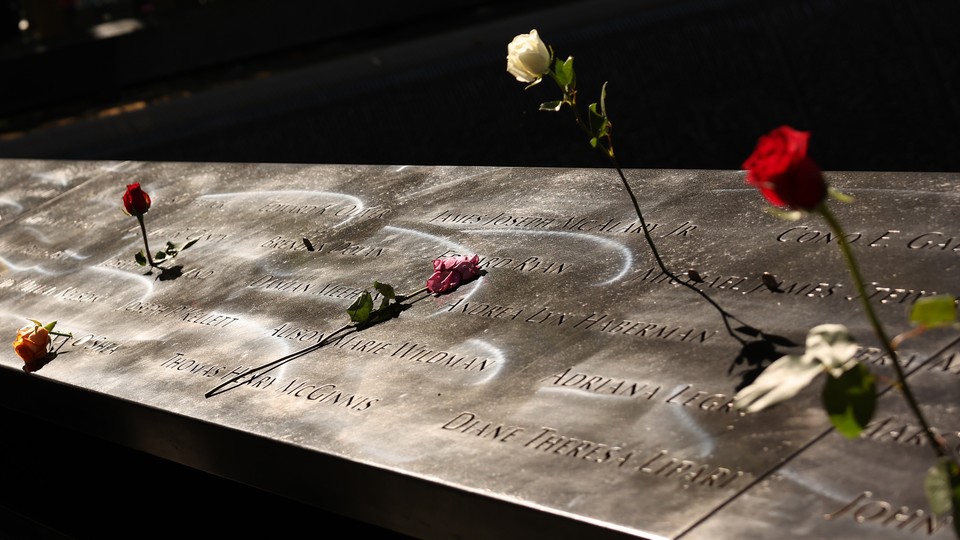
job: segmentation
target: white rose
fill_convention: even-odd
[[[521,82],[531,83],[538,80],[549,71],[550,57],[550,52],[538,35],[537,30],[533,29],[529,34],[519,34],[508,44],[507,71]]]

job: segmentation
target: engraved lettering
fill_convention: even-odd
[[[898,230],[888,230],[867,245],[870,247],[887,247],[888,245],[887,243],[879,244],[883,240],[889,240],[891,234],[898,234],[901,232]]]
[[[960,252],[960,240],[950,237],[945,236],[943,232],[928,232],[911,239],[907,244],[908,249],[938,249],[942,251],[951,251]]]
[[[579,391],[642,399],[652,399],[662,387],[648,383],[580,373],[571,371],[574,368],[568,368],[562,372],[540,379],[541,384],[546,383],[552,386],[571,388]]]
[[[873,499],[874,495],[869,491],[863,491],[852,500],[833,513],[824,514],[824,519],[833,521],[848,514],[857,524],[878,523],[883,527],[890,527],[912,533],[923,532],[930,536],[953,523],[951,515],[940,517],[932,514],[928,514],[922,509],[913,510],[906,506],[900,506],[894,511],[894,505],[887,501]]]

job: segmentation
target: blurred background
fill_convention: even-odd
[[[551,1],[427,0],[403,3],[224,0],[0,0],[0,158],[38,158],[389,164],[605,167],[606,163],[588,147],[567,113],[538,112],[537,106],[560,95],[550,83],[527,90],[505,72],[506,45],[513,36],[535,28],[560,57],[574,56],[582,102],[597,101],[602,83],[609,80],[608,99],[618,157],[626,167],[738,169],[760,135],[783,123],[812,132],[811,155],[827,170],[960,171],[960,2],[952,0],[632,0]]]
[[[550,81],[527,90],[505,72],[506,45],[515,35],[535,28],[560,57],[575,56],[581,102],[595,102],[605,80],[618,157],[625,167],[739,169],[760,135],[783,123],[812,132],[810,154],[826,170],[960,172],[960,3],[955,0],[554,0],[550,1],[422,0],[415,2],[323,2],[309,0],[0,0],[0,158],[320,163],[331,164],[606,167],[608,163],[588,146],[567,112],[538,112],[539,103],[560,97]],[[130,535],[131,521],[139,535],[208,534],[313,534],[341,526],[365,536],[389,538],[394,535],[254,489],[195,471],[11,411],[0,411],[6,435],[0,449],[4,487],[0,492],[0,538],[97,538]]]

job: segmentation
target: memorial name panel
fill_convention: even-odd
[[[790,223],[763,212],[759,197],[732,171],[627,171],[642,194],[647,226],[672,274],[658,268],[617,177],[604,170],[144,163],[87,178],[67,194],[0,228],[6,263],[0,274],[4,327],[17,328],[28,318],[57,321],[74,336],[60,339],[58,357],[31,376],[45,377],[312,450],[318,455],[355,460],[642,536],[671,537],[702,529],[764,494],[771,482],[793,472],[828,485],[843,460],[808,466],[805,457],[838,451],[859,456],[849,445],[872,445],[884,459],[911,445],[889,442],[883,432],[908,419],[890,391],[890,409],[860,441],[848,442],[831,433],[815,388],[763,414],[744,415],[731,406],[738,387],[779,355],[800,351],[808,329],[823,322],[846,323],[863,345],[859,356],[886,371],[832,237],[812,218]],[[873,283],[869,291],[885,323],[905,328],[906,310],[917,297],[957,290],[956,201],[936,187],[958,179],[916,174],[907,198],[893,176],[844,173],[834,180],[839,189],[871,202],[836,208]],[[422,288],[435,257],[478,253],[484,275],[449,294],[420,299],[394,319],[359,332],[347,332],[318,349],[242,379],[233,388],[208,398],[206,392],[258,366],[316,346],[347,322],[346,307],[375,281],[391,283],[401,294]],[[124,185],[139,180],[155,202],[145,218],[150,246],[196,241],[161,270],[148,271],[132,260],[142,245],[138,223],[118,210]],[[915,491],[885,494],[867,473],[840,495],[810,507],[839,515],[815,526],[861,527],[856,509],[877,499],[919,509]],[[938,360],[919,367],[915,376],[936,393],[960,372],[950,348]],[[919,359],[945,345],[930,338],[907,345],[904,357]],[[930,461],[912,453],[893,478]],[[96,227],[60,227],[70,215]],[[6,354],[1,365],[19,370],[18,358]],[[773,496],[771,511],[788,500]],[[960,430],[942,417],[943,430]],[[804,519],[783,526],[806,528]]]

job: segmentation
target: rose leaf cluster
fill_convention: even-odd
[[[403,297],[398,297],[390,284],[382,283],[375,281],[373,285],[375,290],[382,296],[380,306],[375,309],[372,294],[368,291],[364,290],[348,308],[347,311],[351,321],[361,328],[388,320],[399,315],[401,311],[407,307],[400,303]]]

